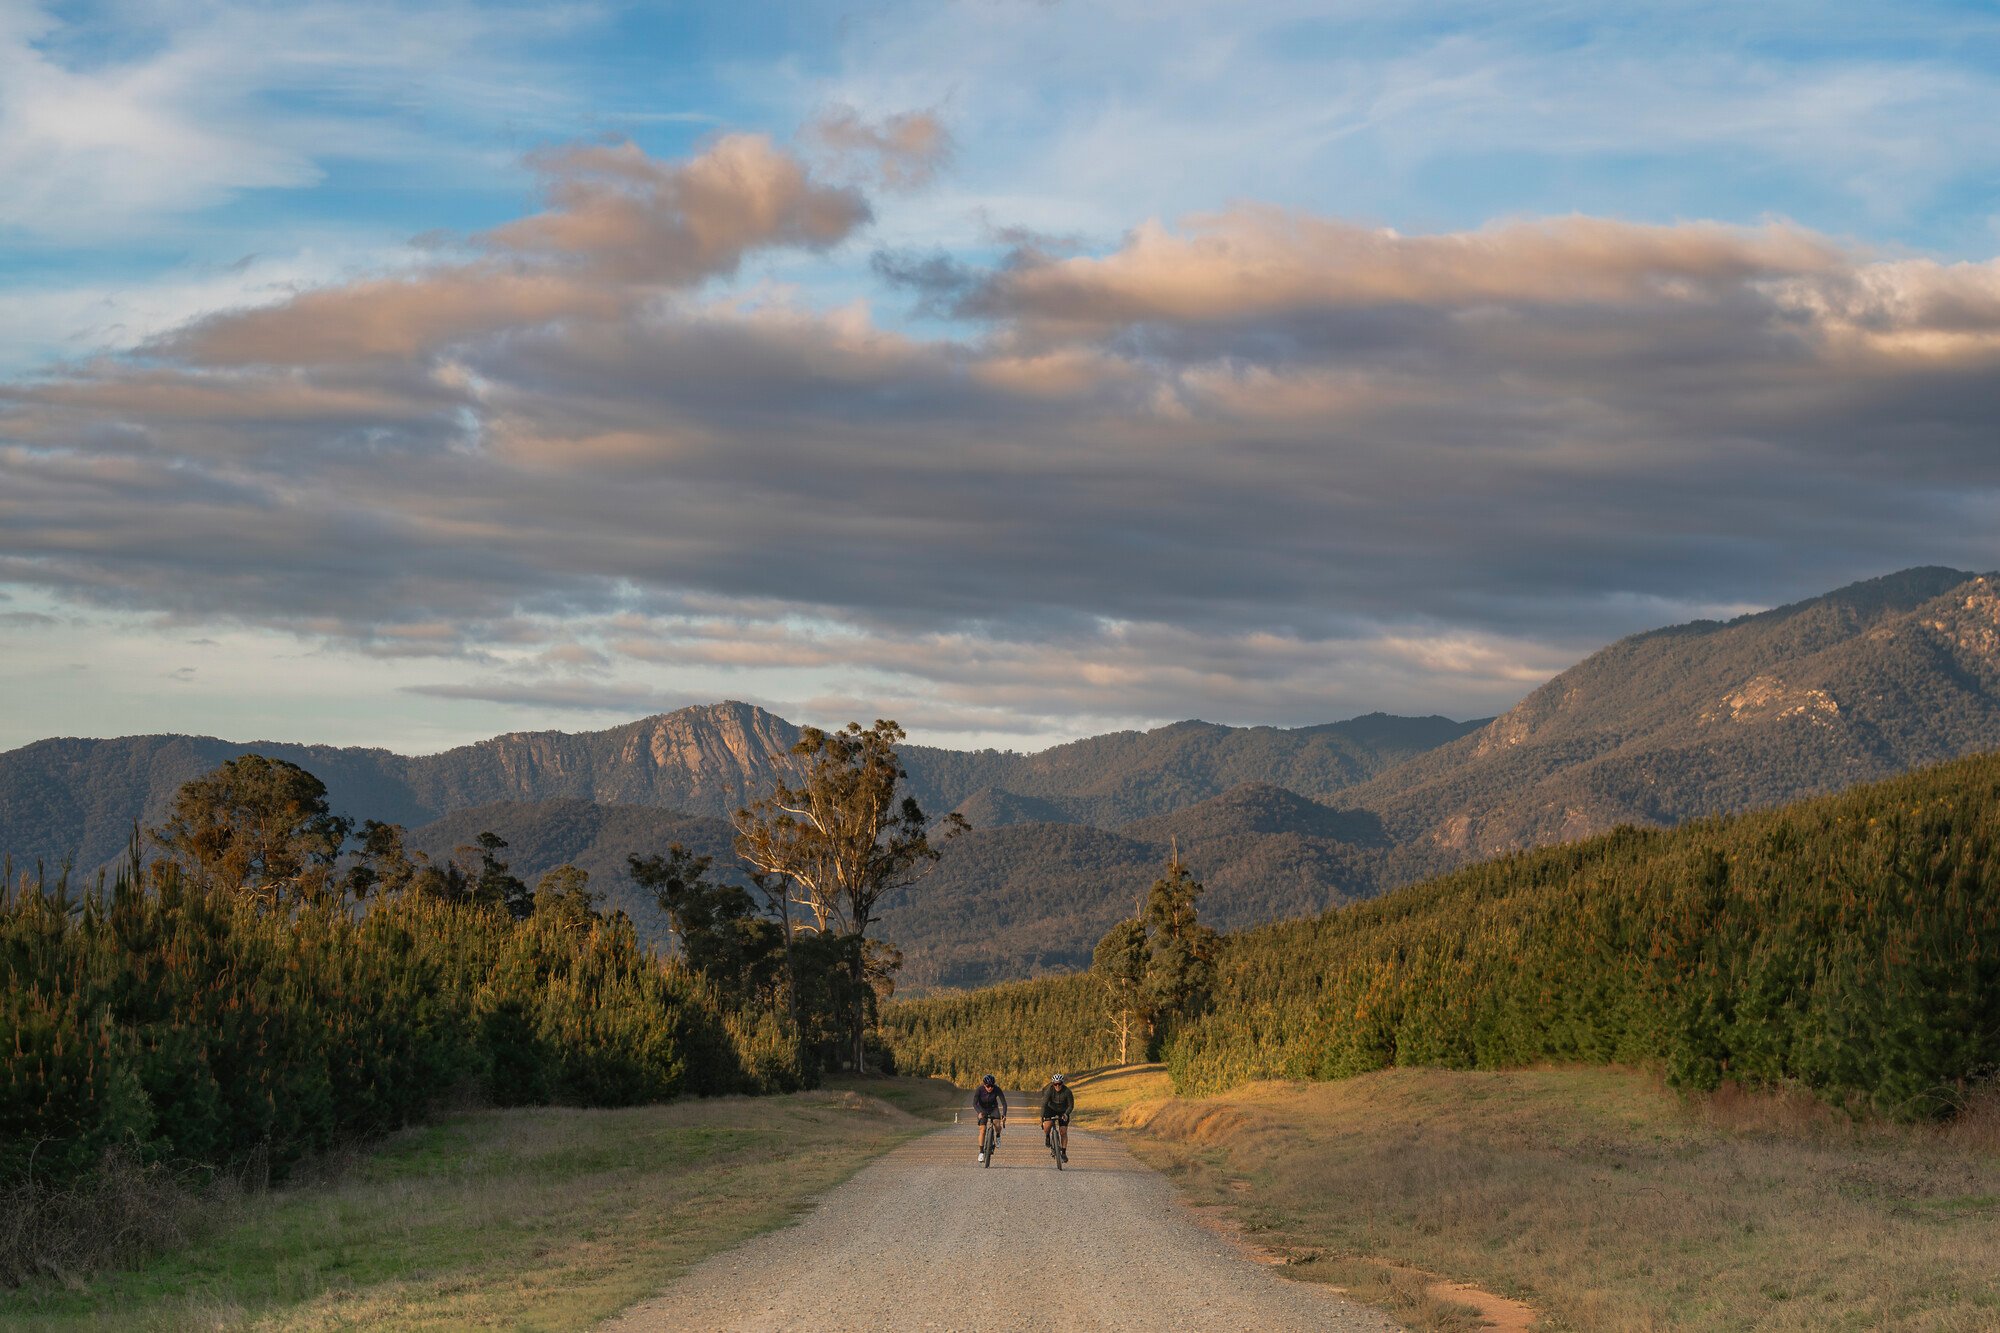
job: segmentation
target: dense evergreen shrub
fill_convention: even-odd
[[[878,1029],[901,1074],[942,1076],[967,1086],[989,1072],[1009,1086],[1040,1087],[1052,1072],[1092,1068],[1115,1062],[1118,1049],[1103,987],[1088,973],[1006,984],[957,995],[893,1002],[883,1007]]]
[[[622,1105],[677,1096],[796,1088],[805,1078],[785,1019],[727,1016],[708,982],[642,947],[626,918],[516,920],[498,907],[405,894],[374,899],[363,913],[327,897],[272,907],[156,867],[149,881],[130,873],[104,893],[72,897],[66,884],[15,883],[0,904],[0,1186],[31,1179],[59,1185],[88,1173],[111,1150],[136,1150],[142,1160],[227,1168],[258,1155],[280,1169],[304,1155],[412,1122],[441,1097],[469,1087],[504,1105],[551,1100],[582,1105]]]
[[[1166,1053],[1177,1090],[1200,1094],[1259,1077],[1332,1079],[1400,1063],[1491,1069],[1545,1061],[1658,1064],[1680,1086],[1796,1081],[1834,1102],[1912,1118],[1948,1113],[1967,1084],[2000,1068],[2000,756],[1982,756],[1794,806],[1660,831],[1621,830],[1590,841],[1506,857],[1316,918],[1225,937],[1209,1011],[1174,1034]],[[1065,978],[889,1007],[882,1026],[904,1070],[959,1076],[987,1065],[1015,1069],[1024,1043],[1059,1064],[1083,1065],[1104,1053],[1105,1004],[1088,978]]]

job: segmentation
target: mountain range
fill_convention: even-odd
[[[2000,577],[1920,567],[1730,622],[1696,622],[1628,637],[1565,671],[1488,724],[1344,791],[1342,800],[1379,813],[1392,841],[1425,845],[1438,864],[1456,864],[1516,849],[1586,836],[1623,824],[1671,825],[1695,816],[1785,803],[2000,746]]]
[[[158,821],[181,784],[248,750],[301,765],[324,781],[336,811],[414,826],[481,804],[567,800],[654,807],[723,818],[768,791],[800,729],[772,713],[734,701],[682,709],[593,733],[515,732],[431,755],[403,756],[386,750],[168,735],[105,739],[52,738],[0,754],[0,845],[19,860],[102,865],[123,850],[134,822]],[[902,751],[912,790],[926,809],[941,813],[962,805],[996,823],[1041,819],[1109,825],[1177,810],[1246,781],[1275,781],[1311,796],[1331,795],[1466,732],[1473,723],[1376,715],[1298,729],[1234,728],[1196,721],[1097,736],[1031,754],[908,746]]]
[[[1030,754],[906,747],[911,791],[930,812],[958,809],[973,825],[919,891],[889,905],[887,932],[905,946],[913,986],[965,985],[1081,965],[1101,930],[1127,911],[1176,845],[1209,888],[1204,915],[1226,927],[1297,915],[1485,856],[1632,823],[1671,824],[1702,814],[1784,802],[2000,745],[2000,578],[1921,567],[1729,622],[1700,621],[1633,636],[1595,653],[1490,721],[1373,715],[1305,728],[1231,727],[1196,721],[1093,737]],[[623,876],[624,855],[680,840],[729,862],[726,815],[768,789],[799,730],[775,714],[737,702],[690,708],[593,733],[518,732],[432,755],[180,736],[45,740],[0,755],[0,845],[16,858],[100,864],[120,852],[134,822],[158,819],[179,784],[249,749],[300,764],[325,780],[336,810],[410,825],[412,844],[442,855],[489,827],[510,841],[515,870],[526,877],[571,860],[643,922],[653,915]]]

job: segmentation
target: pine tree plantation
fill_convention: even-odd
[[[1319,917],[1222,937],[1207,1010],[1169,1036],[1164,1053],[1178,1091],[1198,1095],[1254,1078],[1331,1079],[1399,1064],[1494,1069],[1546,1061],[1656,1064],[1682,1087],[1796,1082],[1837,1103],[1906,1119],[1947,1115],[1966,1086],[2000,1068],[2000,756],[1980,756],[1811,802],[1663,831],[1620,830],[1590,841],[1503,858]],[[882,1026],[902,1070],[960,1076],[986,1065],[1013,1068],[1012,1051],[1033,1048],[1050,1067],[1085,1067],[1115,1058],[1110,990],[1087,974],[889,1007]]]

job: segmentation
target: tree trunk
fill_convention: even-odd
[[[865,937],[857,931],[857,945],[852,963],[852,973],[855,990],[853,1037],[853,1068],[857,1075],[865,1075],[865,1037],[868,983],[866,972]]]
[[[817,1054],[813,1051],[804,1028],[797,987],[797,973],[794,952],[794,929],[789,891],[782,888],[784,881],[780,880],[781,891],[776,894],[765,893],[767,905],[775,910],[780,919],[785,975],[785,990],[787,1009],[793,1025],[795,1055],[801,1079],[812,1077],[809,1071],[817,1062]]]
[[[812,1078],[810,1071],[811,1060],[806,1032],[803,1025],[797,988],[797,977],[789,911],[782,920],[782,930],[787,1006],[793,1026],[795,1049],[801,1080]]]

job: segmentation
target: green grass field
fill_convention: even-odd
[[[1083,1124],[1117,1131],[1143,1159],[1171,1173],[1194,1202],[1226,1207],[1253,1241],[1292,1257],[1291,1276],[1334,1283],[1423,1330],[1479,1327],[1459,1305],[1430,1291],[1441,1276],[1532,1304],[1544,1329],[1990,1331],[2000,1323],[2000,1106],[1989,1095],[1950,1128],[1853,1123],[1804,1096],[1729,1094],[1683,1100],[1648,1075],[1611,1069],[1547,1069],[1492,1073],[1397,1069],[1324,1084],[1256,1083],[1210,1099],[1175,1099],[1157,1066],[1088,1078],[1077,1088]]]
[[[316,1329],[337,1327],[567,1329],[585,1326],[648,1296],[700,1259],[787,1220],[868,1160],[932,1124],[918,1118],[957,1098],[955,1090],[917,1080],[854,1080],[834,1089],[774,1098],[724,1098],[618,1110],[533,1109],[471,1112],[397,1135],[328,1179],[209,1206],[192,1245],[133,1270],[99,1275],[70,1289],[47,1287],[0,1294],[0,1325],[26,1329]],[[861,1092],[886,1092],[900,1107]]]

